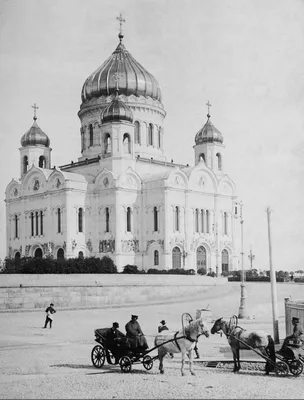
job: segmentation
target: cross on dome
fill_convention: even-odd
[[[124,37],[123,33],[122,32],[122,23],[126,22],[126,21],[123,17],[121,12],[118,18],[117,16],[116,19],[119,21],[120,25],[120,29],[118,37],[119,37],[121,43],[123,37]]]
[[[34,110],[34,116],[33,118],[36,122],[37,119],[36,114],[36,110],[40,108],[36,105],[36,104],[35,102],[33,106],[31,106]]]
[[[208,108],[208,112],[207,117],[210,118],[210,107],[212,106],[209,101],[208,99],[208,102],[206,104]]]

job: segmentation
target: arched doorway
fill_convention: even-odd
[[[15,260],[20,260],[21,257],[20,252],[16,252],[15,256]]]
[[[229,271],[229,255],[227,250],[225,248],[222,252],[222,273],[226,272],[227,274]]]
[[[206,250],[203,246],[199,246],[196,253],[197,255],[197,270],[201,268],[205,268],[207,272],[206,261]]]
[[[172,269],[181,268],[181,251],[179,247],[174,247],[172,251]]]
[[[79,251],[78,256],[79,259],[83,259],[84,257],[83,252],[81,251]]]
[[[57,252],[57,259],[64,259],[64,250],[61,248],[59,248]]]
[[[37,248],[35,251],[34,256],[36,258],[41,258],[43,257],[42,250],[41,248]]]

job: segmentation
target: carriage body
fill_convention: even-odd
[[[108,339],[106,337],[106,333],[111,328],[100,328],[94,330],[95,340],[98,344],[94,346],[91,352],[91,358],[93,365],[97,368],[102,368],[106,360],[109,365],[120,365],[122,372],[131,372],[132,364],[139,363],[143,364],[145,369],[150,370],[153,366],[153,359],[148,355],[149,351],[146,351],[139,347],[133,347],[129,341],[128,337],[118,330],[118,339],[115,345],[109,343]],[[116,357],[118,353],[120,357]]]

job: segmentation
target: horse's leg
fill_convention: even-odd
[[[182,351],[181,356],[182,356],[181,367],[181,373],[183,377],[185,375],[184,370],[185,356],[186,352],[184,351]]]
[[[164,372],[163,363],[163,359],[167,352],[163,347],[159,347],[158,350],[159,366],[159,370],[162,375]]]
[[[237,370],[238,372],[241,368],[240,361],[240,349],[238,346],[236,350],[237,362]]]
[[[233,347],[231,347],[232,352],[233,354],[234,368],[233,372],[237,372],[238,371],[237,358],[237,353],[236,355],[237,349]]]
[[[190,349],[189,352],[189,368],[191,375],[196,375],[192,368],[193,366],[192,349]]]

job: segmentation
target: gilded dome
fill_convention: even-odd
[[[207,121],[201,130],[196,134],[195,139],[195,143],[198,144],[205,143],[210,142],[208,143],[216,142],[223,143],[223,136],[221,132],[216,128],[215,128],[210,119],[210,115],[208,113],[207,117],[208,117]]]
[[[21,143],[22,147],[37,145],[42,145],[46,147],[50,147],[50,142],[49,138],[46,133],[43,132],[36,122],[37,117],[34,117],[34,122],[30,129],[23,135],[21,139]]]
[[[101,119],[102,123],[117,121],[127,121],[132,123],[133,121],[133,114],[131,110],[123,101],[119,100],[118,95],[117,93],[116,96],[113,100],[104,110],[102,114]]]
[[[126,49],[122,42],[123,35],[119,34],[120,42],[115,50],[109,58],[94,72],[87,78],[83,86],[81,94],[82,102],[84,103],[94,98],[98,98],[102,96],[108,96],[115,92],[116,83],[114,75],[119,82],[119,93],[128,96],[132,95],[139,96],[150,97],[161,102],[161,91],[158,81],[142,66],[138,63]]]

